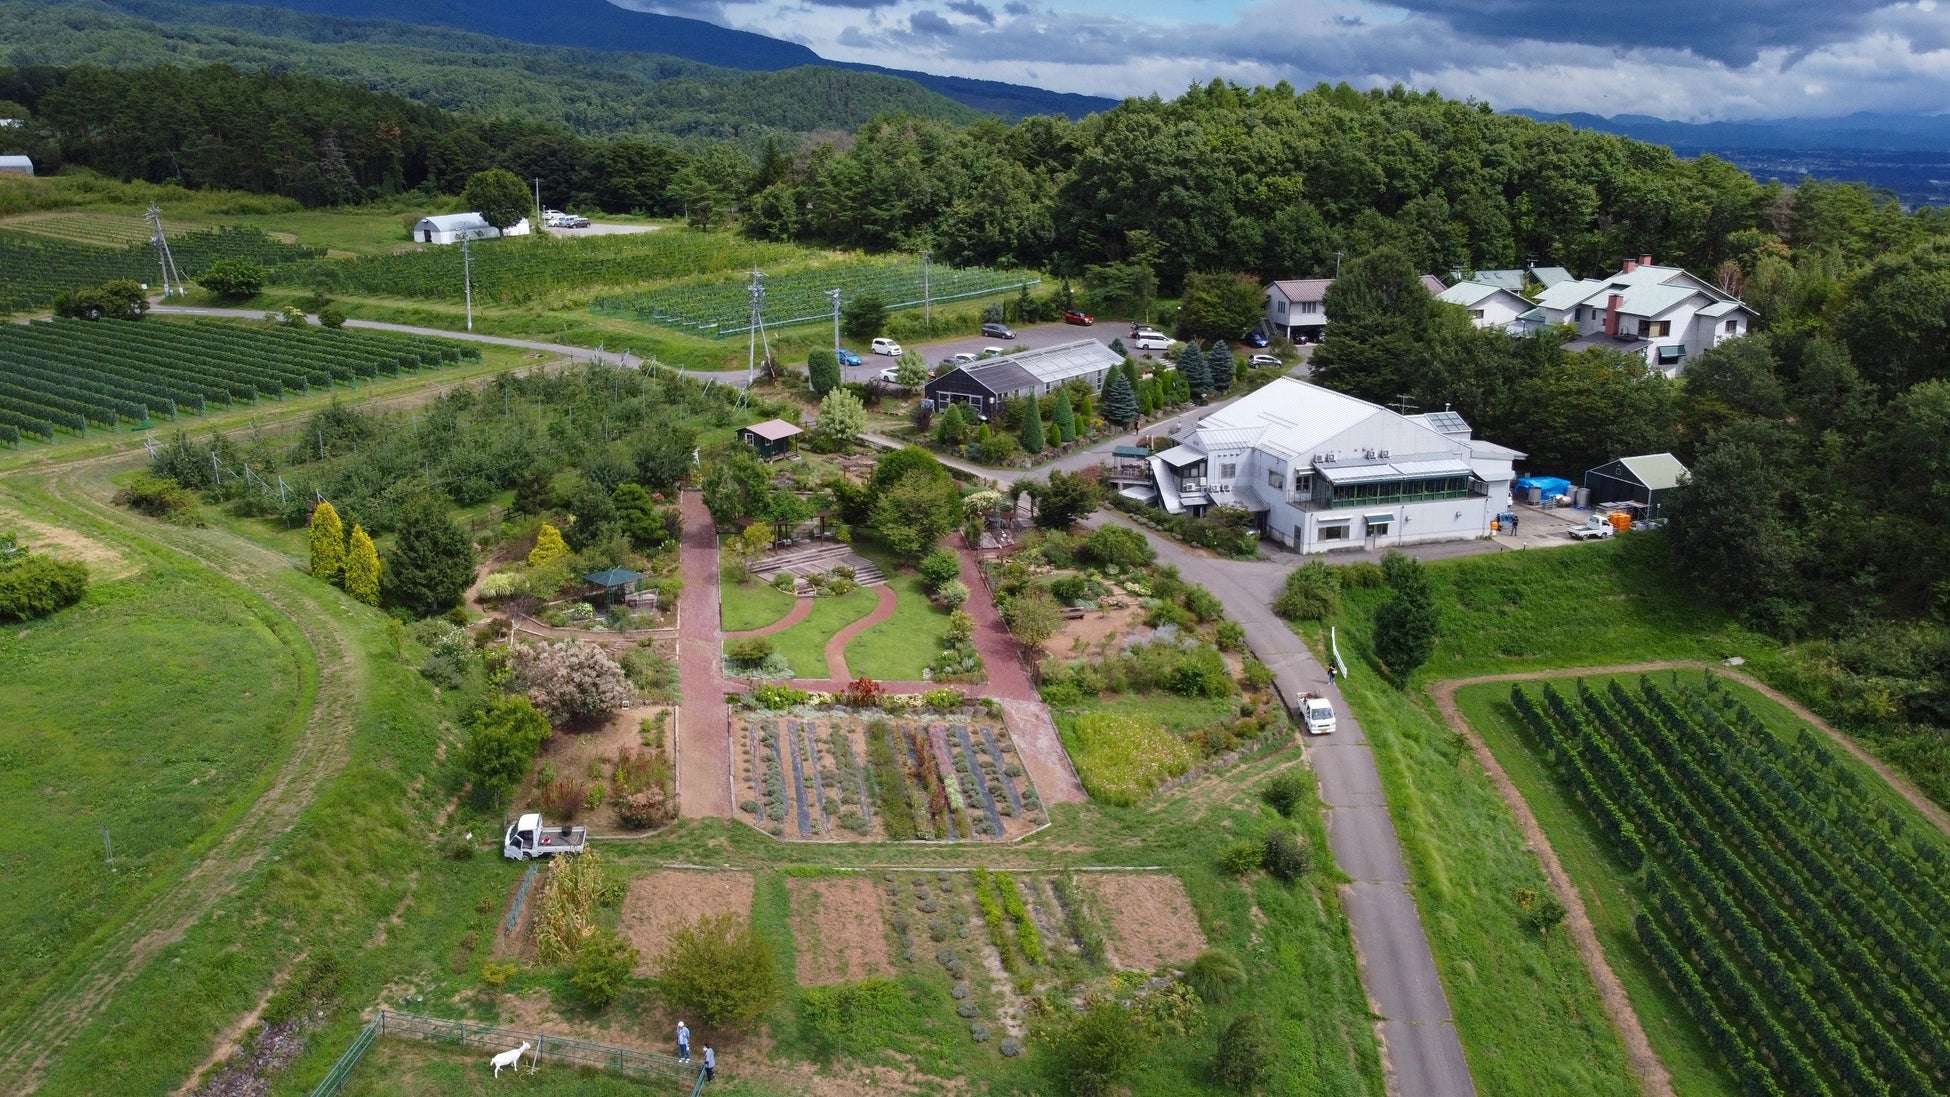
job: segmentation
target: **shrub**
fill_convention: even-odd
[[[1222,1004],[1231,1000],[1244,986],[1247,980],[1247,973],[1238,958],[1226,950],[1214,948],[1203,952],[1189,965],[1183,977],[1184,981],[1203,1001],[1214,1004]]]
[[[1247,686],[1256,689],[1265,689],[1274,683],[1274,674],[1267,666],[1256,659],[1248,657],[1242,662],[1242,676]]]
[[[644,643],[624,653],[620,661],[627,680],[640,693],[653,698],[674,700],[679,684],[678,669],[674,660],[665,658],[649,645]]]
[[[1241,839],[1228,844],[1218,853],[1217,864],[1221,871],[1233,876],[1244,876],[1259,868],[1264,860],[1264,842],[1259,840]]]
[[[1378,588],[1385,584],[1385,573],[1378,563],[1363,561],[1344,566],[1341,570],[1340,579],[1342,588]]]
[[[955,645],[966,643],[972,639],[974,624],[972,616],[965,609],[957,608],[951,611],[945,637],[948,642]]]
[[[615,808],[619,819],[624,825],[633,829],[653,829],[667,825],[675,819],[677,805],[664,787],[654,787],[620,798],[616,803]]]
[[[1323,561],[1313,560],[1294,569],[1288,573],[1282,592],[1273,603],[1274,612],[1289,620],[1322,620],[1338,615],[1341,609],[1341,580],[1334,568]]]
[[[1250,1094],[1258,1092],[1273,1080],[1277,1067],[1278,1047],[1264,1018],[1257,1013],[1247,1013],[1237,1018],[1223,1031],[1217,1044],[1214,1071],[1220,1081],[1238,1092]]]
[[[927,706],[938,710],[947,711],[959,708],[965,703],[965,695],[959,690],[945,687],[926,691],[923,695],[923,701]]]
[[[639,958],[639,950],[613,931],[600,928],[586,937],[576,955],[570,982],[589,1005],[599,1010],[605,1008],[613,1002],[628,983]]]
[[[839,703],[848,707],[860,709],[879,707],[886,695],[885,687],[879,682],[866,676],[859,676],[849,682],[838,698]]]
[[[887,1038],[910,1004],[908,993],[898,983],[883,977],[872,977],[850,985],[810,988],[801,996],[800,1023],[811,1042],[829,1052],[859,1053],[888,1045]]]
[[[1297,770],[1289,769],[1274,776],[1260,790],[1260,798],[1283,817],[1291,818],[1299,805],[1306,801],[1310,791],[1308,781]]]
[[[944,583],[958,578],[960,567],[959,555],[952,549],[937,547],[926,554],[918,563],[917,569],[928,590],[937,591]]]
[[[636,697],[623,670],[606,652],[570,641],[532,647],[519,645],[514,648],[517,683],[537,706],[557,725],[576,720],[600,717],[632,704]]]
[[[518,964],[490,962],[483,965],[481,973],[481,981],[492,989],[499,990],[519,971]]]
[[[1244,650],[1246,646],[1245,632],[1242,625],[1233,620],[1220,620],[1215,628],[1215,644],[1223,652],[1239,652]]]
[[[787,686],[771,684],[761,684],[752,691],[753,700],[759,708],[770,710],[784,710],[809,703],[812,697],[808,691]]]
[[[1294,832],[1282,829],[1270,833],[1265,840],[1262,864],[1268,873],[1280,881],[1290,883],[1312,870],[1312,853]]]
[[[1113,564],[1126,568],[1145,567],[1155,561],[1156,554],[1147,537],[1139,532],[1120,525],[1104,525],[1091,533],[1084,543],[1083,552],[1086,558],[1103,565]]]
[[[539,790],[540,805],[544,815],[571,819],[582,810],[586,801],[586,788],[573,777],[561,776],[545,782]]]
[[[763,664],[774,652],[774,646],[767,637],[749,637],[727,641],[725,649],[727,658],[735,665],[742,667],[755,667]]]
[[[940,586],[935,593],[936,599],[951,611],[960,609],[967,600],[970,594],[969,588],[958,579],[951,579]]]
[[[0,622],[32,620],[47,616],[79,601],[86,592],[88,577],[86,565],[35,554],[15,558],[0,571]]]
[[[201,526],[197,496],[193,491],[171,478],[142,474],[132,478],[115,499],[145,515],[182,525]]]
[[[695,1015],[705,1027],[751,1028],[779,999],[778,975],[771,949],[744,918],[728,914],[702,917],[676,931],[658,969],[657,984],[667,1003],[681,1014]]]
[[[1049,1050],[1049,1073],[1058,1090],[1076,1097],[1094,1097],[1117,1092],[1136,1071],[1149,1051],[1150,1037],[1134,1013],[1112,1001],[1098,1000],[1073,1018],[1057,1034]]]
[[[1210,591],[1198,584],[1191,584],[1185,590],[1183,604],[1200,623],[1209,623],[1223,617],[1223,605]]]

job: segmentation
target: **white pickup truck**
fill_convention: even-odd
[[[1325,735],[1335,732],[1336,721],[1334,709],[1331,702],[1328,698],[1310,692],[1302,694],[1297,705],[1304,729],[1308,735]]]
[[[503,853],[505,858],[522,861],[559,853],[579,853],[586,847],[587,827],[578,825],[545,825],[539,813],[528,813],[520,816],[516,822],[508,827],[504,835]]]
[[[1591,515],[1585,525],[1571,528],[1568,532],[1571,538],[1579,540],[1606,539],[1614,536],[1615,528],[1605,515]]]

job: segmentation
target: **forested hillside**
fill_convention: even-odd
[[[120,68],[219,63],[251,70],[298,73],[344,81],[474,117],[506,117],[566,126],[588,136],[654,135],[736,141],[756,152],[765,138],[856,128],[886,111],[901,111],[953,121],[970,121],[980,113],[901,78],[807,65],[781,71],[745,72],[656,53],[624,52],[529,44],[446,28],[387,21],[326,18],[282,9],[134,0],[113,4],[90,1],[68,4],[8,0],[0,3],[0,42],[14,64],[67,66],[89,64]]]

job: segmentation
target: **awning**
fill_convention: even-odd
[[[1330,463],[1316,463],[1313,468],[1314,474],[1324,477],[1331,484],[1340,485],[1447,476],[1468,476],[1474,471],[1469,464],[1454,457],[1421,458],[1396,462]]]
[[[584,575],[585,580],[593,584],[608,588],[619,587],[645,578],[644,574],[625,568],[614,568]]]
[[[1352,515],[1343,515],[1330,517],[1322,517],[1316,520],[1316,528],[1323,528],[1350,525],[1352,521]]]
[[[1147,448],[1131,446],[1116,446],[1112,452],[1112,456],[1118,458],[1131,458],[1140,459],[1147,458],[1152,454]]]
[[[1186,445],[1179,445],[1155,455],[1158,459],[1175,468],[1184,467],[1204,460],[1208,457],[1203,451]]]
[[[1392,512],[1381,512],[1377,513],[1363,514],[1364,521],[1369,523],[1384,522],[1391,522],[1396,520],[1396,515]]]

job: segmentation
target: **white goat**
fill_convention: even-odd
[[[497,1079],[504,1066],[519,1070],[519,1060],[523,1054],[529,1050],[530,1044],[524,1041],[519,1047],[493,1056],[491,1062]]]

